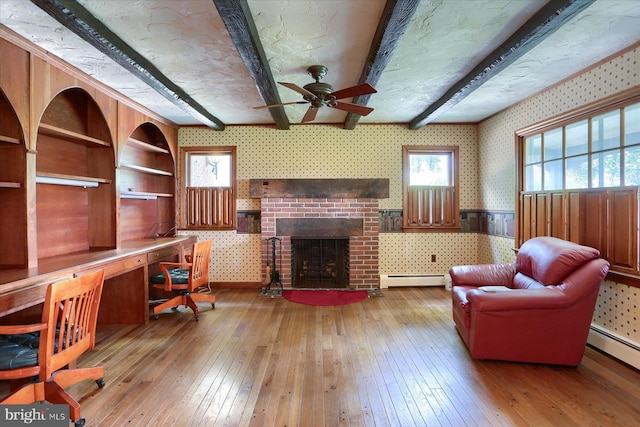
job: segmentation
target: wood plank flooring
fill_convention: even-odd
[[[450,315],[450,293],[442,288],[398,288],[383,291],[383,297],[371,297],[360,303],[337,307],[313,307],[291,303],[281,298],[262,297],[257,290],[216,290],[216,310],[203,306],[197,324],[189,312],[163,314],[146,326],[100,327],[97,348],[81,358],[79,366],[104,365],[107,385],[99,391],[90,380],[69,389],[78,398],[88,426],[472,426],[633,426],[640,420],[640,373],[589,347],[578,368],[472,360],[458,335]]]

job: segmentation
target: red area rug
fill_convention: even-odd
[[[326,290],[322,289],[318,290],[297,290],[282,290],[282,297],[290,301],[297,303],[315,306],[333,306],[344,305],[359,302],[368,297],[368,290]]]

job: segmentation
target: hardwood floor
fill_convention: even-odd
[[[449,292],[441,288],[406,288],[385,290],[382,297],[371,297],[360,303],[338,307],[313,307],[295,304],[279,298],[260,297],[257,290],[216,290],[216,310],[204,306],[197,324],[190,313],[164,314],[146,326],[100,327],[97,348],[80,359],[80,366],[104,365],[107,385],[99,391],[91,381],[69,389],[79,400],[88,426],[111,426],[468,426],[632,426],[640,419],[640,373],[589,347],[578,368],[472,360],[451,321]]]

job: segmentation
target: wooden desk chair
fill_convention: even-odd
[[[78,357],[95,346],[95,335],[98,312],[104,280],[104,269],[83,276],[51,284],[47,289],[41,323],[30,325],[0,326],[0,331],[4,341],[16,343],[17,347],[11,346],[11,353],[17,356],[8,362],[9,367],[0,371],[0,379],[14,380],[11,387],[12,393],[1,401],[0,404],[28,404],[41,401],[45,401],[55,404],[68,404],[70,408],[70,417],[77,427],[84,425],[85,421],[80,415],[80,405],[63,389],[86,379],[94,379],[100,388],[105,386],[103,367],[75,368],[75,363]],[[25,383],[25,378],[39,376],[36,382]],[[10,353],[6,346],[3,352],[6,358]]]
[[[166,308],[176,308],[181,305],[188,306],[193,310],[195,320],[198,321],[198,311],[197,302],[209,302],[215,309],[215,296],[209,293],[199,293],[197,288],[209,287],[209,263],[212,244],[212,240],[194,243],[192,252],[186,263],[160,262],[159,265],[163,273],[151,278],[150,281],[155,288],[170,292],[179,292],[179,295],[154,307],[153,308],[154,319],[158,319],[158,314]]]

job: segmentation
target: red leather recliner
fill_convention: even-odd
[[[452,283],[452,310],[456,328],[470,351],[472,358],[578,366],[583,356],[600,285],[609,270],[609,263],[600,257],[599,250],[551,237],[536,237],[525,242],[519,250],[515,264],[492,264],[451,267],[450,272]],[[503,286],[502,291],[495,286]]]

